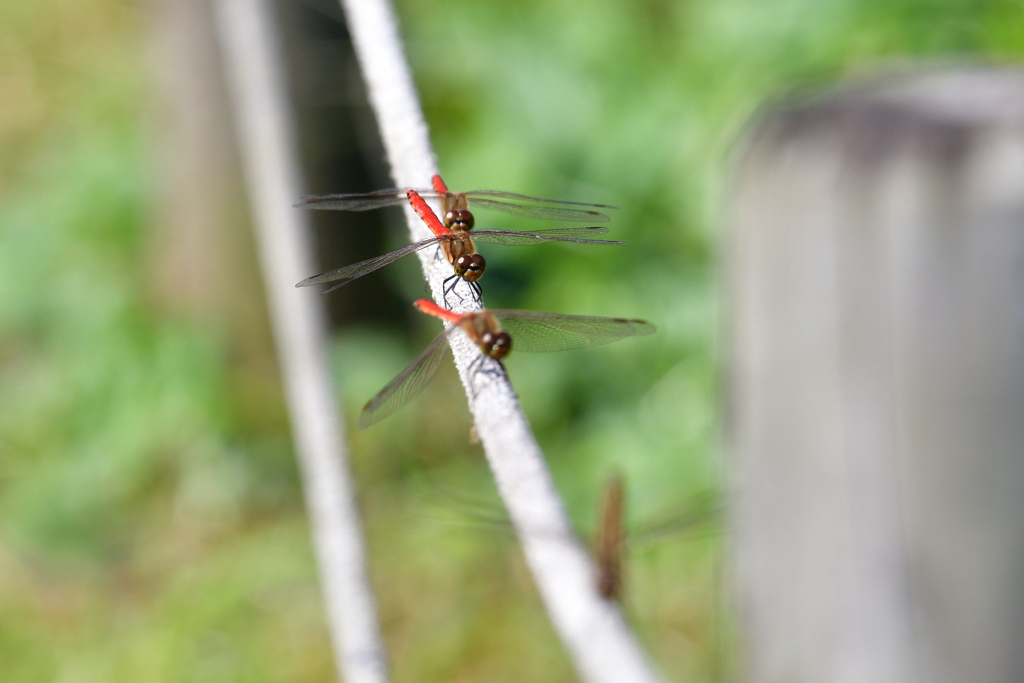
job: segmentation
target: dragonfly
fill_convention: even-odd
[[[468,368],[471,377],[487,358],[497,361],[501,371],[505,372],[502,361],[514,347],[526,352],[545,352],[594,347],[634,336],[651,335],[657,330],[653,325],[643,320],[575,315],[516,310],[483,310],[458,314],[425,299],[420,299],[413,303],[417,310],[451,324],[424,352],[365,405],[360,416],[359,427],[366,428],[391,415],[419,393],[436,373],[448,351],[450,336],[458,329],[480,348],[481,354]]]
[[[612,473],[606,479],[598,512],[597,524],[592,543],[592,552],[596,568],[595,587],[598,593],[606,599],[621,602],[624,582],[623,557],[627,549],[635,550],[642,546],[656,541],[665,536],[682,532],[715,520],[719,515],[718,503],[711,494],[697,495],[687,503],[683,509],[672,510],[657,520],[648,520],[644,524],[627,529],[624,523],[625,493],[624,479],[620,473]]]
[[[625,532],[623,526],[624,502],[624,483],[621,475],[613,474],[608,479],[605,486],[598,515],[597,526],[592,546],[596,569],[596,589],[601,596],[610,600],[621,600],[623,576],[623,547],[625,543]]]
[[[468,283],[476,299],[480,298],[479,280],[486,268],[486,259],[476,252],[474,240],[511,246],[523,246],[555,241],[620,246],[626,246],[625,242],[590,239],[594,235],[607,233],[608,229],[602,226],[568,227],[525,232],[505,230],[481,230],[457,229],[445,226],[418,192],[410,189],[405,195],[413,208],[435,237],[413,243],[383,255],[321,273],[299,282],[295,287],[304,287],[322,284],[337,283],[322,293],[328,293],[362,276],[419,251],[432,247],[440,247],[455,273],[444,280],[442,290],[443,302],[448,305],[447,296],[462,279]]]
[[[616,209],[611,205],[587,203],[540,198],[516,193],[493,190],[476,190],[459,193],[451,192],[439,175],[433,175],[431,190],[419,189],[414,190],[423,197],[440,200],[444,225],[454,230],[471,230],[475,221],[470,209],[470,202],[475,207],[497,210],[524,218],[581,222],[603,222],[609,220],[608,216],[595,209]],[[407,195],[408,189],[385,189],[367,193],[314,195],[302,197],[297,206],[312,209],[363,211],[401,204]]]
[[[591,554],[594,564],[594,588],[601,597],[611,601],[622,602],[625,586],[624,566],[628,555],[642,550],[668,538],[695,531],[717,532],[722,510],[719,496],[709,491],[695,494],[680,505],[671,507],[654,517],[643,520],[638,524],[625,524],[625,483],[621,472],[612,472],[606,476],[601,492],[591,546]],[[500,507],[493,506],[490,501],[474,498],[454,489],[435,483],[434,487],[444,496],[443,507],[462,517],[470,519],[473,527],[510,534],[514,533],[507,516]],[[451,525],[447,514],[441,517]],[[525,533],[546,533],[543,531],[526,531]]]

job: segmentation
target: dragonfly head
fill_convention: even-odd
[[[453,264],[455,274],[459,277],[469,282],[476,282],[483,274],[486,268],[486,262],[483,256],[479,254],[463,254],[458,257]]]
[[[483,353],[496,360],[500,360],[509,354],[512,348],[512,341],[510,335],[505,331],[494,332],[488,331],[483,334],[480,339],[480,347]]]
[[[455,231],[470,231],[474,226],[475,220],[471,212],[467,209],[451,209],[444,214],[443,223],[446,227]]]

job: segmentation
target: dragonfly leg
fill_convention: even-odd
[[[494,360],[498,367],[497,369],[485,368],[485,363],[490,357],[482,354],[472,361],[467,370],[467,374],[469,378],[469,385],[471,396],[475,401],[476,395],[475,381],[478,374],[492,374],[503,377],[508,381],[508,375],[504,365],[500,360]]]
[[[458,283],[460,280],[459,276],[454,275],[447,279],[454,279],[451,286],[448,288],[448,292],[453,294],[458,298],[460,303],[464,302],[464,297],[460,294],[458,292],[456,288]],[[445,302],[447,305],[447,301],[445,297]]]
[[[467,369],[468,383],[471,397],[474,401],[476,397],[475,382],[475,376],[485,356],[481,354],[471,362]]]
[[[469,283],[469,287],[472,292],[474,297],[474,301],[478,302],[482,301],[482,291],[479,284],[476,282]]]
[[[443,253],[440,244],[438,244],[435,251],[434,260],[437,261],[441,260]]]
[[[447,301],[447,296],[454,288],[458,281],[458,275],[452,275],[445,279],[442,284],[442,297],[446,308],[451,308]],[[454,280],[449,287],[448,283]]]
[[[494,359],[497,369],[489,369],[483,372],[486,374],[491,374],[508,379],[508,375],[502,360]]]

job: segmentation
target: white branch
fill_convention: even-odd
[[[574,533],[539,446],[534,439],[511,385],[501,376],[479,373],[471,378],[466,369],[481,352],[460,333],[451,337],[455,361],[465,387],[481,442],[547,609],[583,680],[594,683],[644,683],[658,680],[616,605],[601,598],[595,590],[595,572],[587,552]],[[393,13],[387,0],[341,0],[397,187],[428,187],[437,166],[416,90],[403,51]],[[434,260],[432,249],[419,254],[436,302],[441,302],[442,280],[451,274],[451,266],[443,260]],[[413,241],[431,236],[421,221],[407,206],[406,214]],[[480,309],[467,298],[458,310]]]
[[[387,665],[366,568],[365,553],[348,465],[339,407],[327,358],[324,313],[316,292],[293,286],[314,271],[308,215],[291,207],[303,190],[278,41],[267,0],[216,0],[215,11],[227,81],[231,95],[273,328],[311,524],[334,649],[345,683],[384,683],[387,679]]]

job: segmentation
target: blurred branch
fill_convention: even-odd
[[[614,602],[603,600],[595,589],[595,571],[583,544],[575,536],[546,464],[507,378],[500,374],[468,373],[469,364],[481,353],[463,334],[450,338],[455,361],[466,390],[479,437],[547,609],[583,680],[590,682],[641,683],[657,679]],[[398,187],[428,187],[437,166],[417,94],[404,54],[393,13],[387,0],[341,0],[357,55],[388,156],[393,179]],[[451,273],[451,267],[445,260],[435,260],[431,251],[419,253],[424,272],[436,302],[441,303],[442,280]],[[404,207],[412,240],[428,239],[430,233],[409,206]],[[455,308],[464,311],[483,307],[468,300]]]
[[[346,683],[380,683],[387,680],[387,666],[365,563],[365,554],[348,466],[339,406],[326,353],[324,312],[314,292],[294,288],[294,284],[314,269],[307,216],[290,206],[303,191],[277,38],[266,0],[216,0],[215,11],[227,82],[233,99],[235,119],[275,337],[310,518],[334,648]]]

